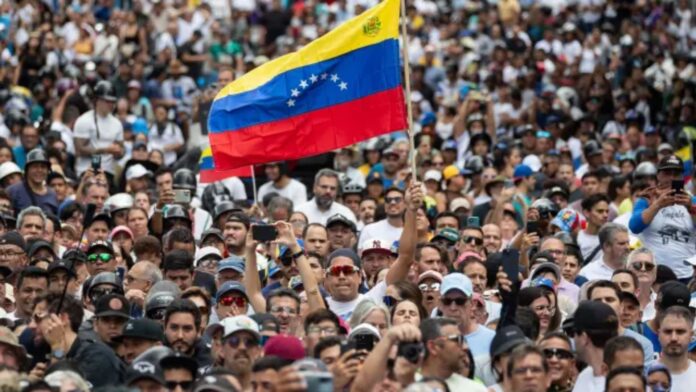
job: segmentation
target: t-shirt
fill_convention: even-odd
[[[577,243],[580,248],[583,258],[583,259],[587,259],[592,253],[599,245],[599,239],[598,235],[587,234],[584,229],[578,232]],[[589,262],[602,259],[603,252],[600,248]]]
[[[355,308],[359,302],[366,298],[370,298],[380,303],[385,295],[387,286],[385,281],[381,281],[365,294],[359,294],[353,301],[343,302],[337,301],[330,297],[326,298],[329,309],[345,321],[349,320]]]
[[[105,148],[117,142],[121,143],[124,141],[123,128],[121,123],[117,118],[110,114],[105,117],[96,116],[94,110],[90,110],[79,117],[76,121],[74,127],[74,135],[75,139],[85,139],[89,140],[89,145],[93,148]],[[77,158],[76,167],[77,174],[80,175],[91,166],[92,156],[82,156]],[[105,171],[114,174],[114,157],[110,154],[101,154],[101,168]]]
[[[399,240],[403,231],[403,227],[395,227],[390,224],[386,218],[382,220],[378,221],[367,225],[362,229],[358,243],[358,247],[362,246],[363,241],[374,239],[379,239],[387,241],[387,246],[391,246],[395,242]]]
[[[479,325],[476,331],[465,336],[469,345],[471,353],[475,357],[490,353],[490,346],[493,339],[495,335],[494,331],[484,326]]]
[[[605,392],[605,376],[595,376],[593,370],[591,366],[588,366],[579,374],[573,389],[573,392]]]
[[[296,207],[296,211],[304,213],[307,217],[309,223],[319,223],[325,226],[328,218],[336,214],[342,214],[348,219],[355,223],[357,220],[351,210],[338,202],[333,202],[329,209],[325,211],[320,211],[317,205],[315,199],[312,199]]]
[[[43,210],[52,212],[53,214],[57,214],[58,204],[55,193],[52,189],[48,188],[47,193],[43,195],[33,194],[33,202],[30,193],[29,185],[22,181],[20,181],[7,188],[7,192],[12,202],[13,207],[16,211],[20,211],[27,207],[34,205],[39,207]]]
[[[274,182],[270,181],[260,186],[258,192],[258,199],[263,200],[264,196],[274,192],[286,198],[290,199],[295,207],[307,201],[307,191],[305,185],[294,179],[290,179],[287,185],[283,188],[276,187]]]
[[[689,392],[694,390],[694,386],[696,383],[696,363],[693,361],[689,361],[689,366],[687,370],[679,374],[671,373],[672,379],[672,383],[671,392]]]
[[[174,145],[184,144],[185,141],[181,130],[178,125],[172,122],[168,122],[161,130],[161,132],[158,132],[158,124],[153,124],[148,133],[148,150],[151,151],[155,149],[162,151],[164,154],[164,162],[167,166],[171,165],[176,161],[177,155],[177,151],[165,151],[165,148]]]
[[[583,267],[579,272],[579,276],[584,276],[588,281],[597,280],[611,280],[614,270],[605,263],[604,260],[600,259],[592,262]]]
[[[476,381],[467,378],[457,373],[453,373],[452,375],[445,380],[450,391],[484,392],[487,391],[486,387],[482,384]],[[422,374],[419,371],[414,378],[417,382],[424,378]]]

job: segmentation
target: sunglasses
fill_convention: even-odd
[[[403,201],[403,197],[385,197],[384,199],[386,204],[397,204]]]
[[[462,306],[466,304],[467,300],[467,298],[463,297],[452,298],[448,298],[444,297],[446,298],[441,298],[442,303],[446,306],[450,306],[453,302],[454,303],[458,306]]]
[[[295,308],[288,306],[272,306],[270,309],[270,313],[280,314],[284,312],[288,314],[289,315],[293,316],[298,314],[298,310]]]
[[[347,265],[341,266],[333,266],[328,269],[327,274],[334,277],[338,277],[342,274],[345,276],[351,276],[359,272],[359,268],[355,266]]]
[[[165,384],[168,390],[175,390],[177,386],[180,386],[182,390],[186,391],[190,390],[193,384],[193,381],[166,381]]]
[[[555,356],[555,357],[559,359],[559,360],[570,359],[574,358],[574,354],[571,352],[567,350],[558,348],[545,348],[547,349],[543,349],[543,353],[546,358],[550,359]]]
[[[436,282],[430,284],[424,283],[418,285],[419,290],[425,292],[439,291],[440,287],[440,283]]]
[[[250,348],[255,346],[259,346],[259,342],[257,339],[250,337],[230,336],[226,341],[227,345],[233,348],[237,348],[243,343],[245,347]]]
[[[90,292],[89,296],[92,302],[95,303],[100,298],[105,295],[111,294],[116,292],[116,290],[114,289],[107,288],[103,289],[95,289]]]
[[[475,245],[479,246],[483,244],[483,239],[478,237],[472,236],[464,236],[466,237],[462,237],[462,242],[467,244],[473,242],[474,242]]]
[[[638,271],[645,269],[645,271],[649,272],[656,268],[654,263],[644,262],[640,262],[636,261],[631,263],[632,268]]]
[[[440,337],[440,338],[456,343],[460,346],[464,345],[467,341],[465,335],[462,335],[458,334],[456,335],[452,335],[444,336]]]
[[[223,296],[218,300],[218,304],[222,304],[224,306],[236,306],[237,308],[241,308],[245,307],[247,302],[245,298],[241,297],[229,296]]]
[[[291,266],[294,260],[292,257],[282,257],[278,259],[281,262],[283,266],[287,267]]]
[[[163,320],[165,316],[166,312],[166,308],[158,308],[150,310],[146,314],[146,318],[153,320]]]
[[[113,257],[114,256],[108,253],[98,253],[96,254],[91,254],[87,257],[87,261],[91,263],[107,263],[111,261]]]

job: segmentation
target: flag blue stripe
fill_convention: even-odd
[[[214,162],[212,156],[202,156],[199,162],[199,169],[202,170],[210,170],[214,169]]]

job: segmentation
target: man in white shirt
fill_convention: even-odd
[[[582,208],[582,212],[587,221],[587,227],[583,230],[579,231],[577,238],[577,242],[582,254],[585,264],[602,259],[602,249],[599,245],[599,241],[598,232],[603,225],[608,222],[609,212],[609,198],[604,194],[598,193],[590,196],[584,199],[581,204]]]
[[[613,223],[606,223],[599,231],[599,240],[603,253],[601,260],[591,262],[583,267],[578,274],[589,280],[595,280],[599,279],[606,280],[611,280],[614,270],[624,267],[628,255],[630,250],[628,231],[626,227]]]
[[[619,320],[613,309],[604,303],[597,301],[582,301],[575,312],[573,319],[573,326],[575,333],[574,339],[576,351],[580,359],[589,365],[578,375],[573,392],[583,392],[604,391],[605,379],[603,372],[604,356],[604,347],[609,340],[618,335]]]
[[[96,100],[95,109],[88,111],[79,117],[75,122],[74,137],[75,150],[78,158],[76,164],[76,171],[79,176],[92,165],[93,157],[100,157],[100,169],[113,176],[115,161],[124,155],[124,137],[122,124],[112,113],[115,106],[116,98],[114,89],[111,83],[106,81],[100,81],[94,89]]]
[[[305,214],[308,219],[308,223],[320,223],[325,225],[329,217],[338,214],[343,215],[353,222],[357,222],[355,216],[351,210],[336,201],[337,194],[340,183],[338,174],[334,171],[330,169],[322,169],[317,173],[315,177],[313,190],[314,198],[297,206],[295,210]]]
[[[372,238],[380,238],[386,240],[389,245],[397,241],[400,236],[403,229],[403,215],[405,210],[404,193],[400,188],[390,188],[385,194],[385,199],[384,197],[386,218],[382,220],[366,225],[362,230],[360,234],[360,239],[358,243],[361,244],[366,240]]]
[[[672,378],[671,392],[683,392],[692,391],[696,382],[696,363],[689,359],[689,353],[688,348],[691,341],[693,332],[694,316],[688,308],[680,306],[673,306],[664,311],[661,315],[659,323],[659,339],[663,349],[659,362],[666,366],[670,373]]]
[[[258,200],[263,200],[264,196],[270,193],[274,192],[291,200],[295,207],[307,201],[307,191],[305,185],[300,182],[288,176],[288,170],[286,162],[274,162],[265,165],[265,173],[269,181],[259,187],[258,194]]]

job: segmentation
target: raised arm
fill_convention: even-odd
[[[407,207],[404,220],[404,227],[399,242],[398,256],[396,262],[390,267],[386,277],[386,281],[387,285],[406,278],[410,268],[415,258],[416,247],[417,243],[416,215],[418,208],[422,205],[424,197],[422,183],[418,182],[412,182],[407,189],[405,196]]]
[[[256,256],[256,249],[259,243],[252,238],[252,228],[250,227],[247,234],[246,243],[245,270],[243,283],[246,288],[249,301],[256,313],[266,313],[266,301],[261,290],[261,284],[258,271]]]

